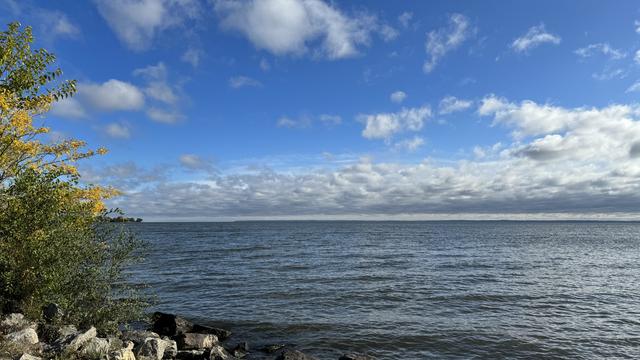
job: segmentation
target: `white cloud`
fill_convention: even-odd
[[[387,24],[381,25],[378,31],[385,42],[387,42],[391,41],[395,39],[399,36],[399,32],[394,28]]]
[[[640,64],[640,50],[637,50],[634,55],[634,61],[636,64]]]
[[[104,129],[106,134],[111,137],[116,138],[122,139],[126,139],[130,138],[131,135],[129,127],[125,124],[119,123],[110,123]]]
[[[482,218],[491,214],[560,213],[559,219],[568,214],[632,214],[637,220],[640,192],[640,107],[636,105],[612,105],[600,108],[590,107],[569,108],[527,101],[513,102],[490,94],[480,105],[478,112],[493,120],[494,126],[503,126],[528,136],[512,143],[481,146],[470,149],[470,157],[455,162],[442,162],[426,159],[417,163],[376,162],[367,158],[335,168],[315,169],[302,172],[278,171],[261,166],[238,172],[214,175],[208,182],[163,181],[149,180],[150,185],[138,191],[130,191],[113,204],[149,218],[161,217],[174,219],[266,216],[342,216],[353,215],[389,217],[402,215],[475,213]],[[128,171],[124,178],[138,177]]]
[[[398,20],[402,27],[406,29],[407,28],[408,28],[412,19],[414,14],[411,12],[406,11],[408,12],[403,12],[402,14],[398,16]]]
[[[407,95],[405,92],[401,91],[394,91],[390,96],[390,100],[395,103],[399,103],[398,104],[403,102],[407,96]]]
[[[60,117],[69,118],[83,118],[87,116],[86,111],[80,102],[75,98],[66,98],[54,103],[51,109],[52,114]]]
[[[342,123],[342,119],[340,116],[336,115],[327,114],[323,114],[318,117],[320,121],[326,125],[338,125]]]
[[[397,150],[403,150],[409,152],[413,152],[417,151],[420,147],[424,145],[425,142],[423,138],[419,136],[415,136],[415,137],[407,139],[402,140],[394,144],[394,148]]]
[[[197,18],[201,10],[198,0],[94,0],[98,8],[99,12],[121,41],[134,50],[143,50],[149,48],[157,34],[169,28],[181,25],[187,19]]]
[[[362,136],[368,139],[382,139],[389,140],[394,134],[409,131],[418,131],[423,128],[424,123],[431,115],[431,110],[429,106],[425,106],[418,108],[404,108],[400,111],[395,113],[364,114],[358,116],[358,120],[366,124],[362,132]]]
[[[368,15],[361,15],[350,17],[341,12],[338,8],[321,0],[251,0],[241,1],[215,0],[214,5],[216,13],[220,16],[222,26],[227,29],[238,31],[248,38],[257,48],[266,50],[277,55],[285,55],[289,54],[298,55],[306,53],[313,47],[315,55],[333,59],[349,57],[359,54],[358,47],[369,44],[370,38],[370,33],[377,28],[375,18]]]
[[[464,15],[458,14],[452,14],[449,19],[449,26],[446,28],[442,28],[432,31],[427,34],[426,49],[429,59],[424,64],[423,69],[427,74],[433,71],[441,59],[449,52],[457,48],[470,36],[469,23],[468,19]]]
[[[146,95],[151,98],[169,105],[175,105],[179,99],[172,86],[169,85],[167,78],[168,71],[164,63],[162,62],[157,63],[159,64],[147,66],[147,67],[134,70],[133,74],[136,76],[141,76],[147,81],[147,85],[144,90]]]
[[[192,154],[184,154],[179,157],[179,161],[180,165],[189,170],[193,171],[197,171],[214,172],[214,167],[212,161],[204,159],[198,155]]]
[[[173,124],[184,120],[184,115],[179,112],[175,110],[168,110],[156,107],[150,107],[146,112],[148,117],[154,121],[167,124]]]
[[[465,110],[469,108],[473,105],[473,102],[470,100],[459,99],[453,96],[446,96],[440,101],[439,106],[439,114],[449,114],[451,113]]]
[[[278,127],[291,128],[307,128],[311,126],[312,122],[311,117],[307,116],[302,116],[298,118],[294,118],[283,116],[278,119],[276,124]]]
[[[236,77],[231,77],[229,80],[229,86],[235,89],[241,88],[244,87],[261,87],[262,83],[259,81],[255,79],[245,76],[234,76]]]
[[[557,45],[561,42],[561,38],[558,36],[550,33],[546,31],[544,23],[539,25],[531,27],[526,34],[516,39],[512,42],[511,47],[515,52],[522,53],[526,53],[530,50],[535,48],[543,44],[548,43]]]
[[[636,20],[634,22],[635,32],[638,34],[640,34],[640,21]]]
[[[271,66],[269,62],[265,59],[263,59],[265,58],[261,59],[259,65],[261,70],[266,71],[270,70]]]
[[[144,95],[140,89],[134,85],[129,83],[114,79],[111,79],[101,84],[89,83],[78,83],[78,95],[81,100],[97,110],[107,111],[139,110],[144,106],[145,100]]]
[[[601,72],[592,74],[592,77],[597,80],[604,81],[614,79],[622,79],[626,77],[628,72],[621,68],[606,68]]]
[[[596,53],[600,53],[608,57],[613,60],[621,59],[626,57],[626,53],[622,50],[613,48],[607,43],[598,43],[594,44],[591,44],[585,47],[575,50],[574,53],[579,56],[585,58],[593,56]]]
[[[627,88],[626,92],[628,93],[631,92],[639,92],[640,90],[640,80],[637,81]]]
[[[199,49],[194,48],[190,48],[185,51],[181,57],[181,60],[192,65],[193,67],[197,67],[203,54],[203,51]]]

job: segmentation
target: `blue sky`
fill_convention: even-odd
[[[46,119],[57,137],[77,137],[111,150],[107,156],[81,166],[87,181],[117,186],[126,193],[111,204],[151,220],[209,220],[247,218],[482,218],[591,217],[636,218],[640,169],[640,109],[636,103],[640,87],[640,6],[635,1],[348,1],[296,0],[231,1],[169,0],[24,1],[2,0],[0,16],[5,23],[15,20],[34,27],[37,45],[55,52],[66,77],[79,80],[79,93],[72,99],[56,105]]]

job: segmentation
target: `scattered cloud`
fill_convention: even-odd
[[[390,100],[395,103],[399,103],[398,104],[403,102],[407,96],[407,95],[405,92],[401,91],[396,91],[391,94],[390,95]]]
[[[160,123],[171,124],[177,123],[184,120],[185,116],[181,113],[175,110],[169,110],[157,107],[149,107],[146,112],[147,116],[152,120]]]
[[[68,97],[54,103],[51,109],[51,113],[56,116],[75,119],[84,118],[87,116],[87,112],[77,98]]]
[[[635,20],[634,23],[635,32],[638,34],[640,34],[640,22],[639,20]]]
[[[324,124],[330,126],[334,125],[338,125],[342,123],[342,119],[340,116],[336,115],[327,114],[323,114],[318,117],[318,119]]]
[[[148,97],[169,105],[175,105],[178,101],[179,98],[172,87],[169,84],[167,78],[167,69],[163,62],[157,63],[159,64],[147,66],[147,67],[134,70],[133,74],[136,76],[142,76],[147,82],[144,92]]]
[[[123,123],[111,123],[104,127],[105,132],[109,137],[121,139],[127,139],[131,137],[130,127]]]
[[[636,64],[640,64],[640,50],[637,50],[634,55],[634,61]]]
[[[466,16],[459,14],[452,14],[449,19],[449,26],[432,31],[427,34],[426,51],[429,58],[424,64],[423,69],[426,73],[432,72],[443,57],[449,52],[459,47],[471,34],[469,21]]]
[[[211,173],[215,171],[215,168],[211,160],[204,159],[198,155],[192,154],[184,154],[179,157],[179,162],[181,166],[191,171],[202,171]]]
[[[511,47],[516,53],[527,53],[531,50],[543,44],[547,43],[556,45],[561,42],[561,38],[557,35],[547,32],[543,23],[541,24],[530,28],[525,35],[517,38],[512,42]]]
[[[613,48],[607,43],[597,43],[595,44],[591,44],[585,47],[575,50],[574,53],[579,56],[583,58],[590,57],[597,53],[599,53],[613,60],[621,59],[626,57],[626,53],[622,50]]]
[[[592,74],[592,77],[597,80],[603,81],[615,79],[621,79],[625,78],[628,74],[627,71],[621,68],[606,68],[601,72]]]
[[[338,59],[358,55],[360,46],[369,45],[371,33],[378,27],[375,17],[367,14],[359,14],[349,17],[334,5],[320,0],[249,0],[241,1],[217,0],[213,2],[216,13],[220,16],[222,28],[242,33],[256,48],[265,50],[277,55],[301,55],[312,51],[313,55],[330,59]]]
[[[410,23],[413,18],[414,14],[411,12],[410,12],[406,11],[408,12],[403,12],[402,14],[398,16],[398,20],[401,25],[404,29],[407,29],[410,25]]]
[[[260,60],[259,66],[261,70],[265,71],[269,71],[271,67],[270,63],[265,59],[264,58]]]
[[[421,130],[425,122],[431,115],[431,110],[429,106],[425,106],[417,108],[404,108],[400,111],[395,113],[362,114],[357,117],[359,121],[365,123],[365,127],[362,132],[362,136],[368,139],[384,139],[387,141],[395,134],[410,131],[417,131]]]
[[[469,108],[473,105],[473,101],[469,100],[459,99],[453,96],[446,96],[440,101],[438,109],[439,114],[443,115],[448,114],[455,112],[463,111]]]
[[[50,43],[60,38],[78,39],[81,34],[80,28],[62,11],[43,8],[35,5],[30,1],[20,1],[4,0],[1,5],[4,7],[3,11],[13,18],[20,18],[30,25],[34,27],[34,35],[40,40],[44,40],[45,43]]]
[[[478,114],[491,120],[493,125],[512,129],[516,140],[510,144],[498,144],[470,148],[470,157],[457,161],[440,162],[427,159],[417,163],[374,162],[370,157],[333,169],[308,170],[301,173],[274,170],[264,166],[256,167],[240,172],[213,175],[208,182],[160,181],[151,175],[148,184],[137,191],[129,191],[114,204],[149,218],[161,217],[174,219],[235,217],[316,216],[320,214],[335,216],[353,215],[389,217],[404,214],[503,214],[542,213],[620,214],[636,212],[640,196],[638,180],[640,173],[640,108],[636,105],[617,105],[570,108],[530,101],[514,102],[490,94],[479,103]],[[151,171],[141,171],[130,165],[121,170],[103,169],[107,173],[122,173],[121,178],[128,179],[136,173],[154,175]],[[163,194],[162,200],[157,197],[158,192]]]
[[[200,63],[201,58],[203,55],[203,51],[199,49],[195,48],[188,48],[183,54],[181,57],[181,60],[192,65],[193,67],[197,67]]]
[[[111,79],[101,84],[91,83],[78,83],[78,97],[85,103],[93,108],[103,111],[117,111],[138,110],[142,109],[145,103],[145,98],[143,92],[136,86],[130,83],[114,79]]]
[[[235,89],[237,89],[245,87],[262,87],[262,83],[259,81],[255,79],[245,76],[234,76],[236,77],[231,77],[229,80],[229,86]]]
[[[637,81],[627,88],[626,92],[628,93],[633,92],[640,92],[640,80]]]
[[[312,122],[311,117],[307,116],[301,116],[297,118],[288,117],[284,116],[278,119],[276,123],[278,127],[289,128],[307,128],[311,126]]]
[[[399,31],[387,24],[385,24],[381,26],[380,27],[378,31],[380,35],[385,42],[387,42],[391,41],[395,39],[399,36]]]
[[[423,146],[425,142],[423,138],[419,136],[415,136],[415,137],[399,141],[394,144],[394,149],[399,150],[410,152],[414,152],[418,150],[421,146]]]
[[[200,2],[196,0],[94,0],[101,15],[120,40],[133,50],[139,51],[147,49],[151,46],[154,39],[158,34],[168,29],[182,25],[185,20],[197,18],[201,12]]]

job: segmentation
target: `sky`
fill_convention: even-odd
[[[65,78],[78,80],[78,94],[59,103],[42,120],[53,129],[50,141],[73,137],[86,140],[91,147],[107,146],[109,154],[80,164],[84,182],[117,187],[124,194],[108,204],[147,221],[202,221],[262,219],[640,219],[640,4],[636,1],[490,1],[164,0],[0,0],[0,19],[5,24],[17,20],[34,28],[35,45],[55,53]]]

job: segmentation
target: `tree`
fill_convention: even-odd
[[[142,244],[119,227],[107,223],[104,199],[117,194],[114,189],[82,184],[76,165],[77,161],[105,153],[105,149],[87,150],[85,142],[76,139],[52,142],[45,137],[50,129],[40,124],[36,125],[33,119],[41,120],[53,103],[74,95],[76,90],[75,81],[61,81],[62,70],[54,68],[55,56],[43,49],[31,50],[33,39],[31,28],[22,28],[19,23],[11,23],[6,31],[0,33],[0,307],[16,306],[33,318],[39,318],[42,306],[50,302],[58,303],[64,309],[64,320],[81,325],[91,323],[103,331],[115,331],[119,323],[134,319],[140,315],[145,302],[131,287],[127,287],[123,270],[128,263],[136,259]]]

